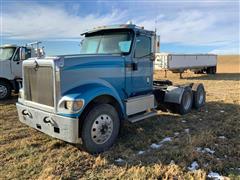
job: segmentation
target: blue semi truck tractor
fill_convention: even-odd
[[[96,28],[90,31],[83,33],[84,39],[81,44],[81,49],[80,54],[41,58],[31,58],[23,62],[23,87],[20,91],[20,95],[16,105],[20,121],[36,129],[53,137],[75,144],[81,143],[81,138],[84,148],[91,153],[99,153],[106,150],[112,146],[115,141],[124,122],[128,121],[132,123],[157,115],[157,110],[170,110],[182,114],[186,114],[193,108],[199,108],[205,104],[205,91],[203,85],[193,83],[181,85],[174,85],[169,81],[153,81],[153,68],[154,54],[159,48],[159,43],[155,32],[146,30],[142,27],[131,24],[125,24],[123,25],[105,26]]]

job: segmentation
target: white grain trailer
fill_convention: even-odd
[[[178,54],[160,53],[156,53],[155,56],[155,70],[163,70],[167,71],[167,70],[171,71],[175,73],[182,73],[186,70],[190,70],[196,73],[201,73],[214,74],[216,73],[217,59],[217,55],[211,54]]]

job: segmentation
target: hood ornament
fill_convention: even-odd
[[[35,65],[34,70],[37,71],[38,71],[39,67],[39,65],[36,59],[34,62]]]

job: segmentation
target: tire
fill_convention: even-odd
[[[12,89],[11,88],[10,84],[8,82],[0,80],[0,100],[6,99],[10,97]]]
[[[192,87],[193,95],[193,106],[195,109],[199,109],[201,107],[205,105],[206,95],[205,90],[203,84],[199,83],[195,83],[195,85],[194,83]]]
[[[216,74],[216,66],[212,66],[214,67],[208,67],[207,70],[207,74]]]
[[[120,120],[117,112],[115,108],[112,106],[108,104],[99,104],[89,111],[84,120],[83,123],[81,134],[84,149],[90,153],[93,154],[99,153],[104,151],[110,148],[114,143],[119,133],[120,125]]]
[[[213,67],[212,68],[212,74],[216,74],[216,66],[215,66]]]
[[[192,91],[190,87],[186,87],[184,90],[183,94],[182,95],[181,102],[180,104],[176,104],[176,107],[175,108],[177,113],[178,113],[182,115],[189,113],[191,111],[193,100]]]
[[[206,71],[208,75],[209,74],[212,74],[212,68],[210,67],[208,67]]]

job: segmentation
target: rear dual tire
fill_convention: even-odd
[[[192,91],[190,87],[186,87],[184,90],[183,95],[182,93],[181,103],[176,105],[176,109],[177,113],[181,114],[182,115],[189,113],[191,110],[193,102],[193,95]]]
[[[195,85],[194,83],[192,87],[193,95],[193,107],[196,109],[198,109],[205,105],[206,97],[205,89],[204,88],[203,84],[199,83],[195,83]]]
[[[192,108],[198,109],[205,105],[206,95],[205,90],[203,84],[199,83],[195,83],[197,84],[193,84],[192,88],[189,86],[184,88],[184,91],[182,95],[180,104],[177,104],[169,105],[169,109],[174,112],[182,115],[186,114],[190,112]]]

